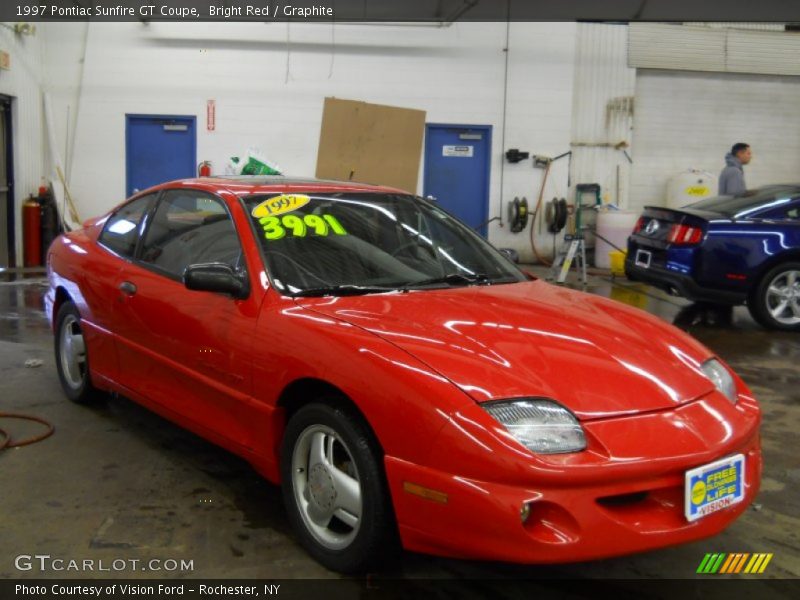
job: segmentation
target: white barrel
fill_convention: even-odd
[[[597,220],[597,235],[595,247],[595,267],[606,269],[610,268],[609,252],[616,250],[608,241],[623,250],[627,250],[627,240],[630,235],[639,216],[639,212],[618,210],[598,211]]]
[[[705,198],[717,195],[718,177],[708,172],[696,169],[688,169],[670,178],[667,185],[667,201],[666,206],[673,209],[677,209]]]

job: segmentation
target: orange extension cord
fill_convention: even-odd
[[[552,266],[552,261],[548,260],[541,256],[537,250],[535,243],[535,225],[537,217],[542,218],[539,214],[542,206],[542,202],[545,188],[550,169],[552,163],[548,163],[545,169],[536,207],[533,213],[533,217],[531,221],[530,234],[530,240],[532,251],[539,263],[547,267]]]
[[[0,420],[4,418],[26,420],[36,422],[45,426],[48,429],[42,434],[18,441],[13,441],[10,435],[4,430],[0,428],[0,450],[11,448],[26,446],[44,440],[53,434],[55,429],[53,425],[42,418],[31,415],[20,414],[14,413],[0,412]]]

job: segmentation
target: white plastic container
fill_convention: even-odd
[[[598,211],[597,220],[597,234],[595,249],[595,264],[596,268],[610,269],[609,251],[617,250],[604,240],[608,240],[623,250],[627,250],[627,241],[639,216],[639,212],[619,210]]]
[[[667,208],[677,209],[705,198],[717,195],[718,177],[708,172],[695,169],[688,169],[670,178],[667,185]]]

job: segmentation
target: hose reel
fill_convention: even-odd
[[[568,208],[566,199],[553,198],[546,206],[545,219],[550,233],[556,234],[563,230],[566,225],[568,216]]]
[[[509,219],[511,232],[518,233],[524,230],[527,225],[529,214],[529,209],[527,200],[524,196],[521,200],[519,197],[515,197],[512,203],[510,203],[510,212]]]

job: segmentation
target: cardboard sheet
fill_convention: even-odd
[[[344,180],[393,186],[416,194],[421,157],[426,115],[425,111],[327,97],[324,103],[316,172],[317,178]]]

